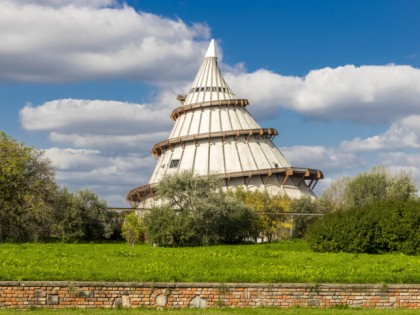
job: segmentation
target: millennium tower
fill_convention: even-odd
[[[218,66],[214,40],[212,40],[190,90],[186,95],[179,95],[177,99],[181,106],[173,110],[170,117],[175,123],[168,139],[154,145],[151,152],[157,160],[157,164],[148,184],[135,188],[128,193],[127,199],[133,207],[148,209],[155,203],[154,194],[159,183],[165,175],[177,173],[188,170],[199,176],[215,175],[224,179],[226,191],[241,186],[246,190],[256,190],[267,191],[269,195],[281,194],[294,198],[299,198],[304,195],[314,196],[313,189],[319,180],[324,177],[320,170],[292,166],[274,144],[272,140],[278,133],[275,128],[262,128],[249,113],[245,107],[250,104],[247,99],[239,99],[229,87],[225,81]]]

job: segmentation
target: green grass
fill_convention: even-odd
[[[140,309],[120,310],[77,310],[73,309],[59,310],[50,310],[44,309],[27,311],[17,310],[0,310],[0,315],[19,315],[23,314],[28,315],[185,315],[258,315],[349,315],[353,314],[358,315],[411,315],[418,314],[418,310],[407,310],[395,309],[389,310],[367,309],[325,309],[303,308],[299,309],[295,308],[289,309],[268,308],[246,309],[238,309],[227,308],[223,309],[200,309],[166,310],[144,310]]]
[[[420,283],[420,257],[400,254],[372,255],[365,254],[327,253],[314,253],[305,242],[301,241],[270,244],[184,248],[155,248],[145,245],[130,247],[125,244],[63,244],[59,243],[43,244],[0,244],[0,280],[62,280],[85,281],[129,281],[152,282],[249,282],[272,283],[280,282],[323,283]]]

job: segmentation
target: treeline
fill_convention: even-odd
[[[43,152],[36,148],[26,146],[5,134],[4,132],[0,132],[0,242],[34,242],[55,239],[66,241],[97,241],[113,238],[120,238],[119,228],[121,224],[117,215],[108,211],[106,202],[99,199],[97,195],[88,190],[81,190],[73,193],[57,185],[51,161],[44,157]]]
[[[266,193],[245,191],[241,189],[226,194],[222,190],[222,184],[216,177],[207,179],[197,177],[188,172],[165,177],[157,189],[157,198],[163,201],[160,206],[155,206],[141,218],[134,214],[127,217],[123,229],[124,236],[133,245],[140,235],[150,243],[162,246],[189,246],[238,243],[262,241],[269,242],[291,237],[306,238],[315,251],[370,253],[379,253],[396,251],[408,254],[420,254],[420,200],[416,194],[417,188],[410,174],[404,171],[392,174],[382,167],[376,167],[366,173],[358,174],[353,178],[347,177],[337,180],[317,199],[306,197],[292,200],[284,196],[271,197]],[[288,213],[304,213],[304,215],[288,215]]]

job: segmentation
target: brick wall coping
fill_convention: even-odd
[[[196,282],[113,282],[91,281],[0,281],[0,286],[42,287],[67,287],[71,286],[82,287],[116,287],[147,288],[218,288],[222,287],[229,288],[310,288],[337,288],[360,289],[383,289],[384,287],[390,289],[420,289],[420,284],[389,284],[385,283],[375,284],[357,284],[323,283],[232,283]]]

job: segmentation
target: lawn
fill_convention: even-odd
[[[274,283],[278,282],[301,283],[420,283],[420,257],[398,254],[370,255],[366,254],[326,253],[314,253],[304,241],[286,241],[281,243],[269,244],[183,248],[154,248],[147,245],[138,245],[131,247],[125,244],[64,244],[60,243],[38,244],[0,244],[0,280],[49,280],[102,281],[176,282],[245,282]]]
[[[366,309],[325,309],[303,308],[282,309],[268,308],[246,309],[239,309],[225,308],[223,309],[198,309],[176,310],[144,310],[140,309],[120,310],[77,310],[71,309],[51,310],[43,309],[26,311],[18,310],[0,310],[0,315],[19,315],[23,314],[28,315],[354,315],[413,315],[418,314],[418,310],[400,310],[396,309],[390,310]]]

